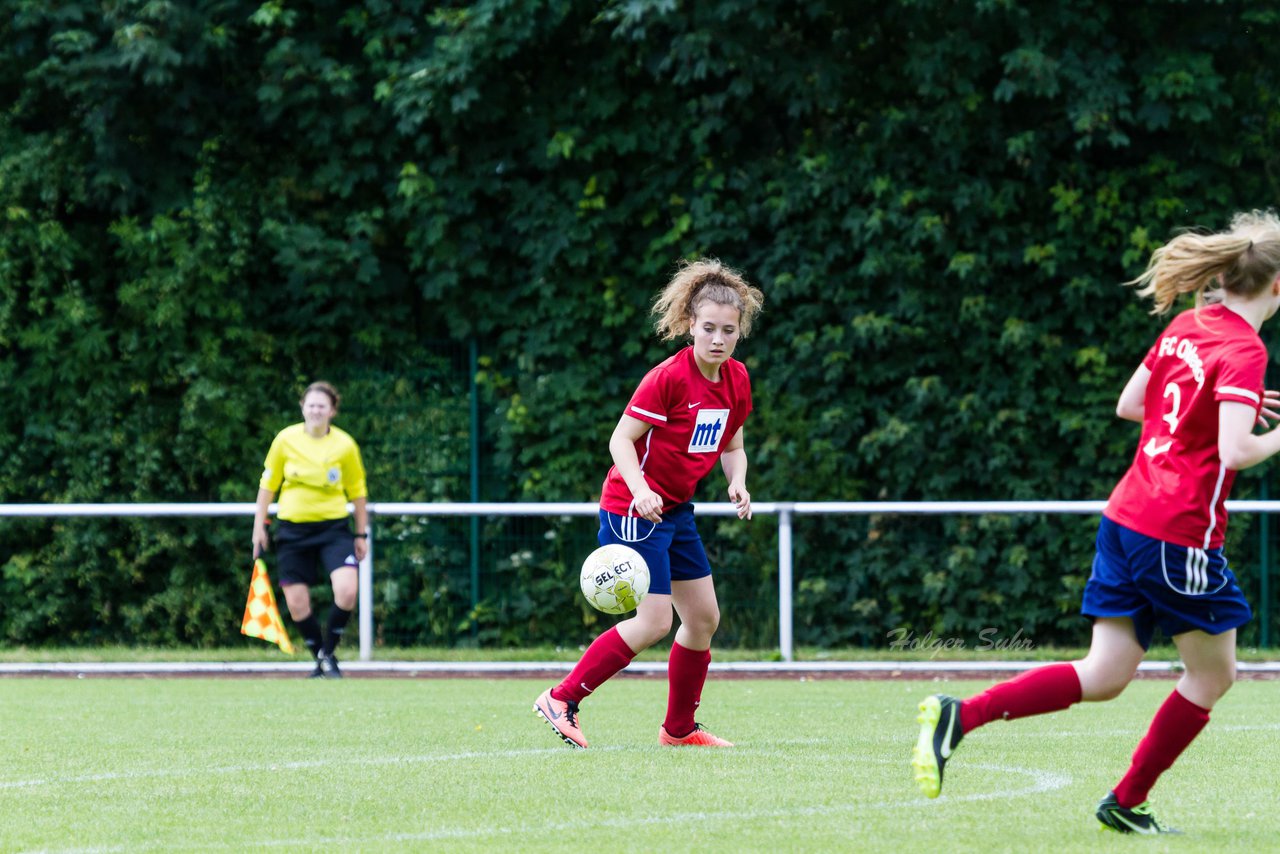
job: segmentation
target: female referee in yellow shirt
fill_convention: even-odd
[[[275,541],[279,578],[290,614],[317,662],[311,677],[342,678],[334,652],[356,603],[358,585],[357,566],[367,553],[368,522],[366,478],[358,446],[349,434],[331,424],[338,411],[341,396],[328,382],[314,382],[307,388],[300,402],[304,423],[291,425],[276,434],[266,458],[258,492],[252,539],[255,557],[269,547],[266,529],[268,507],[278,491],[279,495]],[[309,587],[323,582],[319,570],[327,571],[333,589],[333,604],[324,633],[312,611]],[[355,532],[350,531],[346,506],[349,500],[354,506]]]

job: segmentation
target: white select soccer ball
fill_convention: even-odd
[[[648,591],[650,583],[649,569],[642,556],[631,547],[620,544],[610,544],[601,547],[592,552],[583,563],[580,578],[581,589],[588,602],[596,609],[609,614],[622,614],[635,610]]]

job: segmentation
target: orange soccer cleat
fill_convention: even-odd
[[[701,724],[695,723],[694,728],[691,732],[684,736],[677,738],[670,735],[663,725],[659,728],[659,744],[665,746],[696,746],[719,747],[733,747],[733,743],[719,737],[704,729]]]
[[[587,749],[588,744],[578,722],[578,703],[558,700],[551,695],[551,689],[547,689],[539,696],[532,709],[543,718],[566,744],[577,749]]]

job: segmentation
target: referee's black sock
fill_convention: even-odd
[[[306,618],[295,622],[303,636],[304,642],[314,658],[318,658],[321,652],[323,642],[321,626],[313,611]]]
[[[339,643],[345,631],[345,627],[353,611],[341,609],[337,604],[333,604],[330,611],[326,632],[324,646],[324,654],[332,654]]]

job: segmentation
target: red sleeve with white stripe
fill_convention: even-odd
[[[1268,359],[1266,349],[1258,342],[1250,342],[1256,344],[1233,358],[1225,360],[1217,376],[1214,391],[1214,399],[1218,401],[1233,401],[1248,404],[1260,410],[1263,395],[1265,372]]]
[[[668,373],[660,366],[647,373],[638,386],[626,408],[625,414],[655,426],[668,424],[670,407]]]

